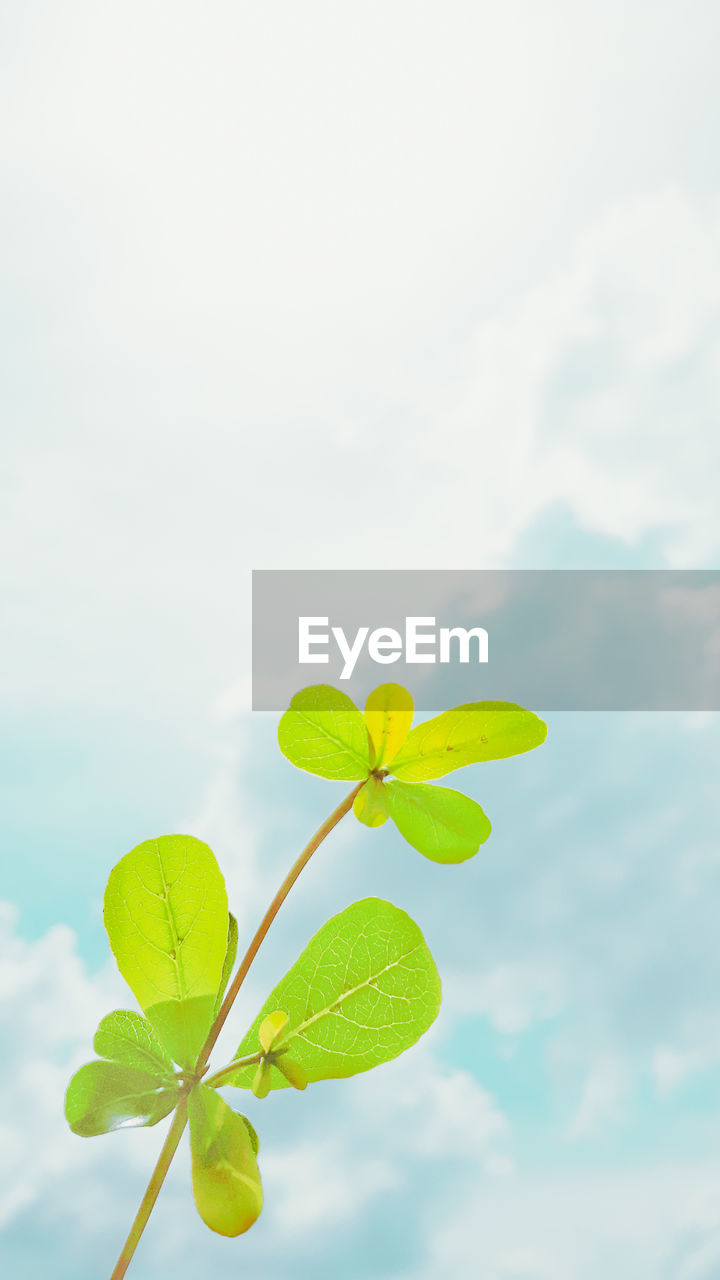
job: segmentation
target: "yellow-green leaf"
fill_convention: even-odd
[[[224,881],[211,849],[191,836],[174,835],[146,841],[127,854],[110,873],[104,901],[104,917],[110,943],[120,969],[165,1049],[181,1067],[193,1067],[212,1021],[228,943],[228,906]]]
[[[375,753],[373,768],[387,766],[403,745],[409,733],[413,716],[413,699],[408,690],[395,683],[388,683],[378,687],[369,695],[365,707],[364,714]]]
[[[277,1060],[275,1064],[278,1069],[295,1089],[302,1091],[307,1087],[308,1081],[307,1075],[303,1069],[292,1059],[283,1054]]]
[[[370,741],[367,726],[359,710],[347,695],[330,686],[320,685],[306,688],[294,696],[289,709],[281,718],[278,730],[278,740],[281,751],[295,766],[332,780],[359,780],[368,775],[370,768]]]
[[[385,901],[371,897],[357,902],[331,919],[318,931],[290,970],[271,993],[238,1050],[236,1057],[246,1057],[257,1051],[259,1029],[267,1015],[278,1008],[288,1012],[289,1024],[283,1032],[282,1047],[310,1081],[350,1076],[390,1060],[413,1045],[434,1021],[440,1005],[440,978],[419,927],[404,911]],[[279,1070],[279,1061],[257,1083],[274,1089],[288,1087],[289,1082]],[[245,1067],[225,1081],[243,1088],[253,1088],[254,1067]]]
[[[259,1030],[259,1038],[262,1049],[267,1053],[277,1045],[282,1033],[288,1022],[288,1016],[285,1012],[278,1010],[268,1015],[261,1024]]]
[[[538,746],[546,739],[547,727],[535,714],[515,704],[495,701],[465,704],[447,711],[415,727],[389,767],[395,776],[405,781],[419,782],[441,777],[454,770],[470,764],[508,757],[526,752]]]
[[[247,1231],[257,1219],[261,1211],[263,1200],[260,1176],[256,1160],[257,1138],[253,1143],[252,1130],[245,1118],[235,1113],[213,1089],[199,1083],[190,1093],[188,1103],[192,1160],[192,1177],[194,1197],[199,1214],[210,1230],[227,1237],[235,1237]]]
[[[271,1079],[271,1063],[264,1058],[257,1065],[253,1078],[252,1086],[252,1090],[255,1096],[260,1100],[267,1097],[272,1086]]]
[[[238,942],[238,924],[234,915],[229,913],[227,945],[220,984],[217,993],[214,1011],[216,1015],[222,1004],[225,992],[233,970],[237,954]]]
[[[471,798],[460,792],[440,786],[392,781],[386,785],[386,796],[389,813],[401,833],[410,844],[431,860],[442,863],[458,863],[474,855],[490,834],[491,824],[481,807]]]
[[[159,1122],[175,1107],[178,1096],[178,1086],[166,1085],[150,1073],[109,1061],[93,1061],[80,1068],[73,1077],[66,1093],[65,1113],[72,1132],[84,1137],[96,1136],[122,1128],[151,1126]]]
[[[370,777],[367,783],[358,793],[353,803],[353,811],[358,820],[370,827],[378,827],[388,820],[388,812],[383,783],[380,779]]]
[[[173,1065],[157,1038],[149,1021],[134,1011],[115,1011],[102,1019],[95,1036],[94,1043],[95,1052],[101,1057],[154,1075],[172,1077]]]

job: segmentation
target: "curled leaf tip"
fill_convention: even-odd
[[[289,1021],[287,1013],[279,1010],[267,1016],[263,1021],[259,1029],[259,1038],[262,1049],[266,1054],[278,1047],[281,1036]]]

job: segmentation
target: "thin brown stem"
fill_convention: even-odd
[[[205,1042],[192,1075],[195,1080],[200,1079],[207,1067],[209,1057],[245,978],[274,919],[288,894],[312,855],[327,836],[350,810],[356,796],[366,783],[364,778],[352,791],[321,826],[304,849],[286,877],[267,910],[246,952]],[[179,1103],[156,1166],[127,1239],[110,1280],[123,1280],[155,1204],[187,1123],[187,1095],[183,1094]],[[260,1054],[231,1064],[209,1079],[208,1084],[216,1083],[242,1066],[259,1060]]]
[[[126,1273],[155,1204],[187,1123],[187,1096],[183,1096],[177,1107],[158,1161],[147,1188],[139,1209],[110,1280],[122,1280]]]

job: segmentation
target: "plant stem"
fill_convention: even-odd
[[[245,978],[274,919],[288,894],[314,852],[352,807],[355,797],[368,781],[363,778],[321,826],[304,849],[285,878],[267,910],[241,962],[199,1056],[193,1076],[198,1080],[207,1066],[209,1057]],[[187,1094],[183,1094],[179,1103],[156,1166],[127,1239],[110,1280],[123,1280],[155,1204],[187,1123]],[[260,1059],[260,1054],[231,1064],[206,1081],[209,1085],[243,1065],[248,1065]]]
[[[137,1214],[110,1280],[121,1280],[125,1276],[137,1246],[149,1219],[187,1123],[187,1095],[181,1098],[176,1109],[171,1126]]]
[[[204,1080],[205,1086],[214,1088],[228,1076],[245,1067],[258,1064],[261,1060],[263,1056],[262,1052],[259,1052],[254,1055],[241,1059],[235,1060],[209,1077]]]
[[[364,778],[333,812],[317,831],[300,855],[281,885],[266,912],[241,962],[207,1038],[198,1060],[198,1070],[204,1068],[247,974],[268,931],[285,899],[312,855],[327,836],[351,809],[356,796],[366,783]]]

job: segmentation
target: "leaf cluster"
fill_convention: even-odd
[[[260,1100],[276,1089],[303,1090],[310,1084],[360,1073],[393,1059],[415,1044],[437,1016],[442,995],[437,969],[418,925],[399,907],[374,897],[355,902],[326,922],[268,996],[228,1065],[208,1076],[207,1057],[223,1016],[220,1011],[236,960],[239,928],[229,909],[224,879],[211,848],[191,835],[169,835],[143,842],[123,857],[110,874],[104,900],[104,922],[115,959],[142,1012],[120,1009],[102,1019],[93,1043],[98,1058],[79,1068],[66,1094],[66,1116],[74,1133],[86,1138],[126,1128],[155,1125],[181,1106],[189,1118],[193,1191],[199,1214],[211,1229],[225,1236],[238,1236],[254,1223],[263,1207],[257,1135],[249,1118],[233,1109],[217,1090],[225,1086],[252,1091]],[[461,793],[426,783],[464,765],[527,751],[544,740],[545,726],[531,713],[510,703],[477,703],[454,709],[412,729],[412,698],[397,685],[383,685],[370,695],[363,715],[344,693],[323,685],[298,693],[279,725],[279,747],[294,764],[328,778],[358,782],[353,809],[362,823],[376,827],[391,818],[405,838],[426,856],[440,862],[459,862],[470,856],[488,836],[491,827],[479,804]]]
[[[277,984],[244,1038],[231,1064],[206,1083],[196,1065],[225,989],[237,941],[237,927],[229,913],[224,883],[216,860],[207,846],[190,836],[165,836],[137,846],[112,870],[105,897],[104,918],[113,954],[143,1012],[117,1011],[102,1019],[93,1043],[99,1058],[78,1069],[66,1095],[66,1115],[73,1132],[86,1138],[123,1128],[155,1125],[187,1097],[195,1200],[202,1219],[215,1231],[232,1237],[251,1227],[262,1207],[257,1138],[248,1118],[235,1112],[216,1091],[219,1084],[252,1090],[261,1098],[275,1089],[356,1074],[391,1059],[415,1043],[436,1017],[440,1003],[440,980],[419,928],[404,911],[372,897],[355,903],[328,921],[315,935],[285,977]]]
[[[308,688],[296,694],[279,724],[279,748],[295,766],[329,779],[365,782],[354,802],[354,815],[367,826],[376,827],[391,819],[407,842],[432,861],[456,864],[474,855],[491,833],[491,824],[479,803],[459,791],[427,783],[470,764],[502,759],[532,750],[545,740],[547,727],[535,714],[513,703],[493,701],[464,704],[411,728],[414,710],[411,694],[400,685],[388,683],[371,692],[362,713],[345,693],[325,684]]]

